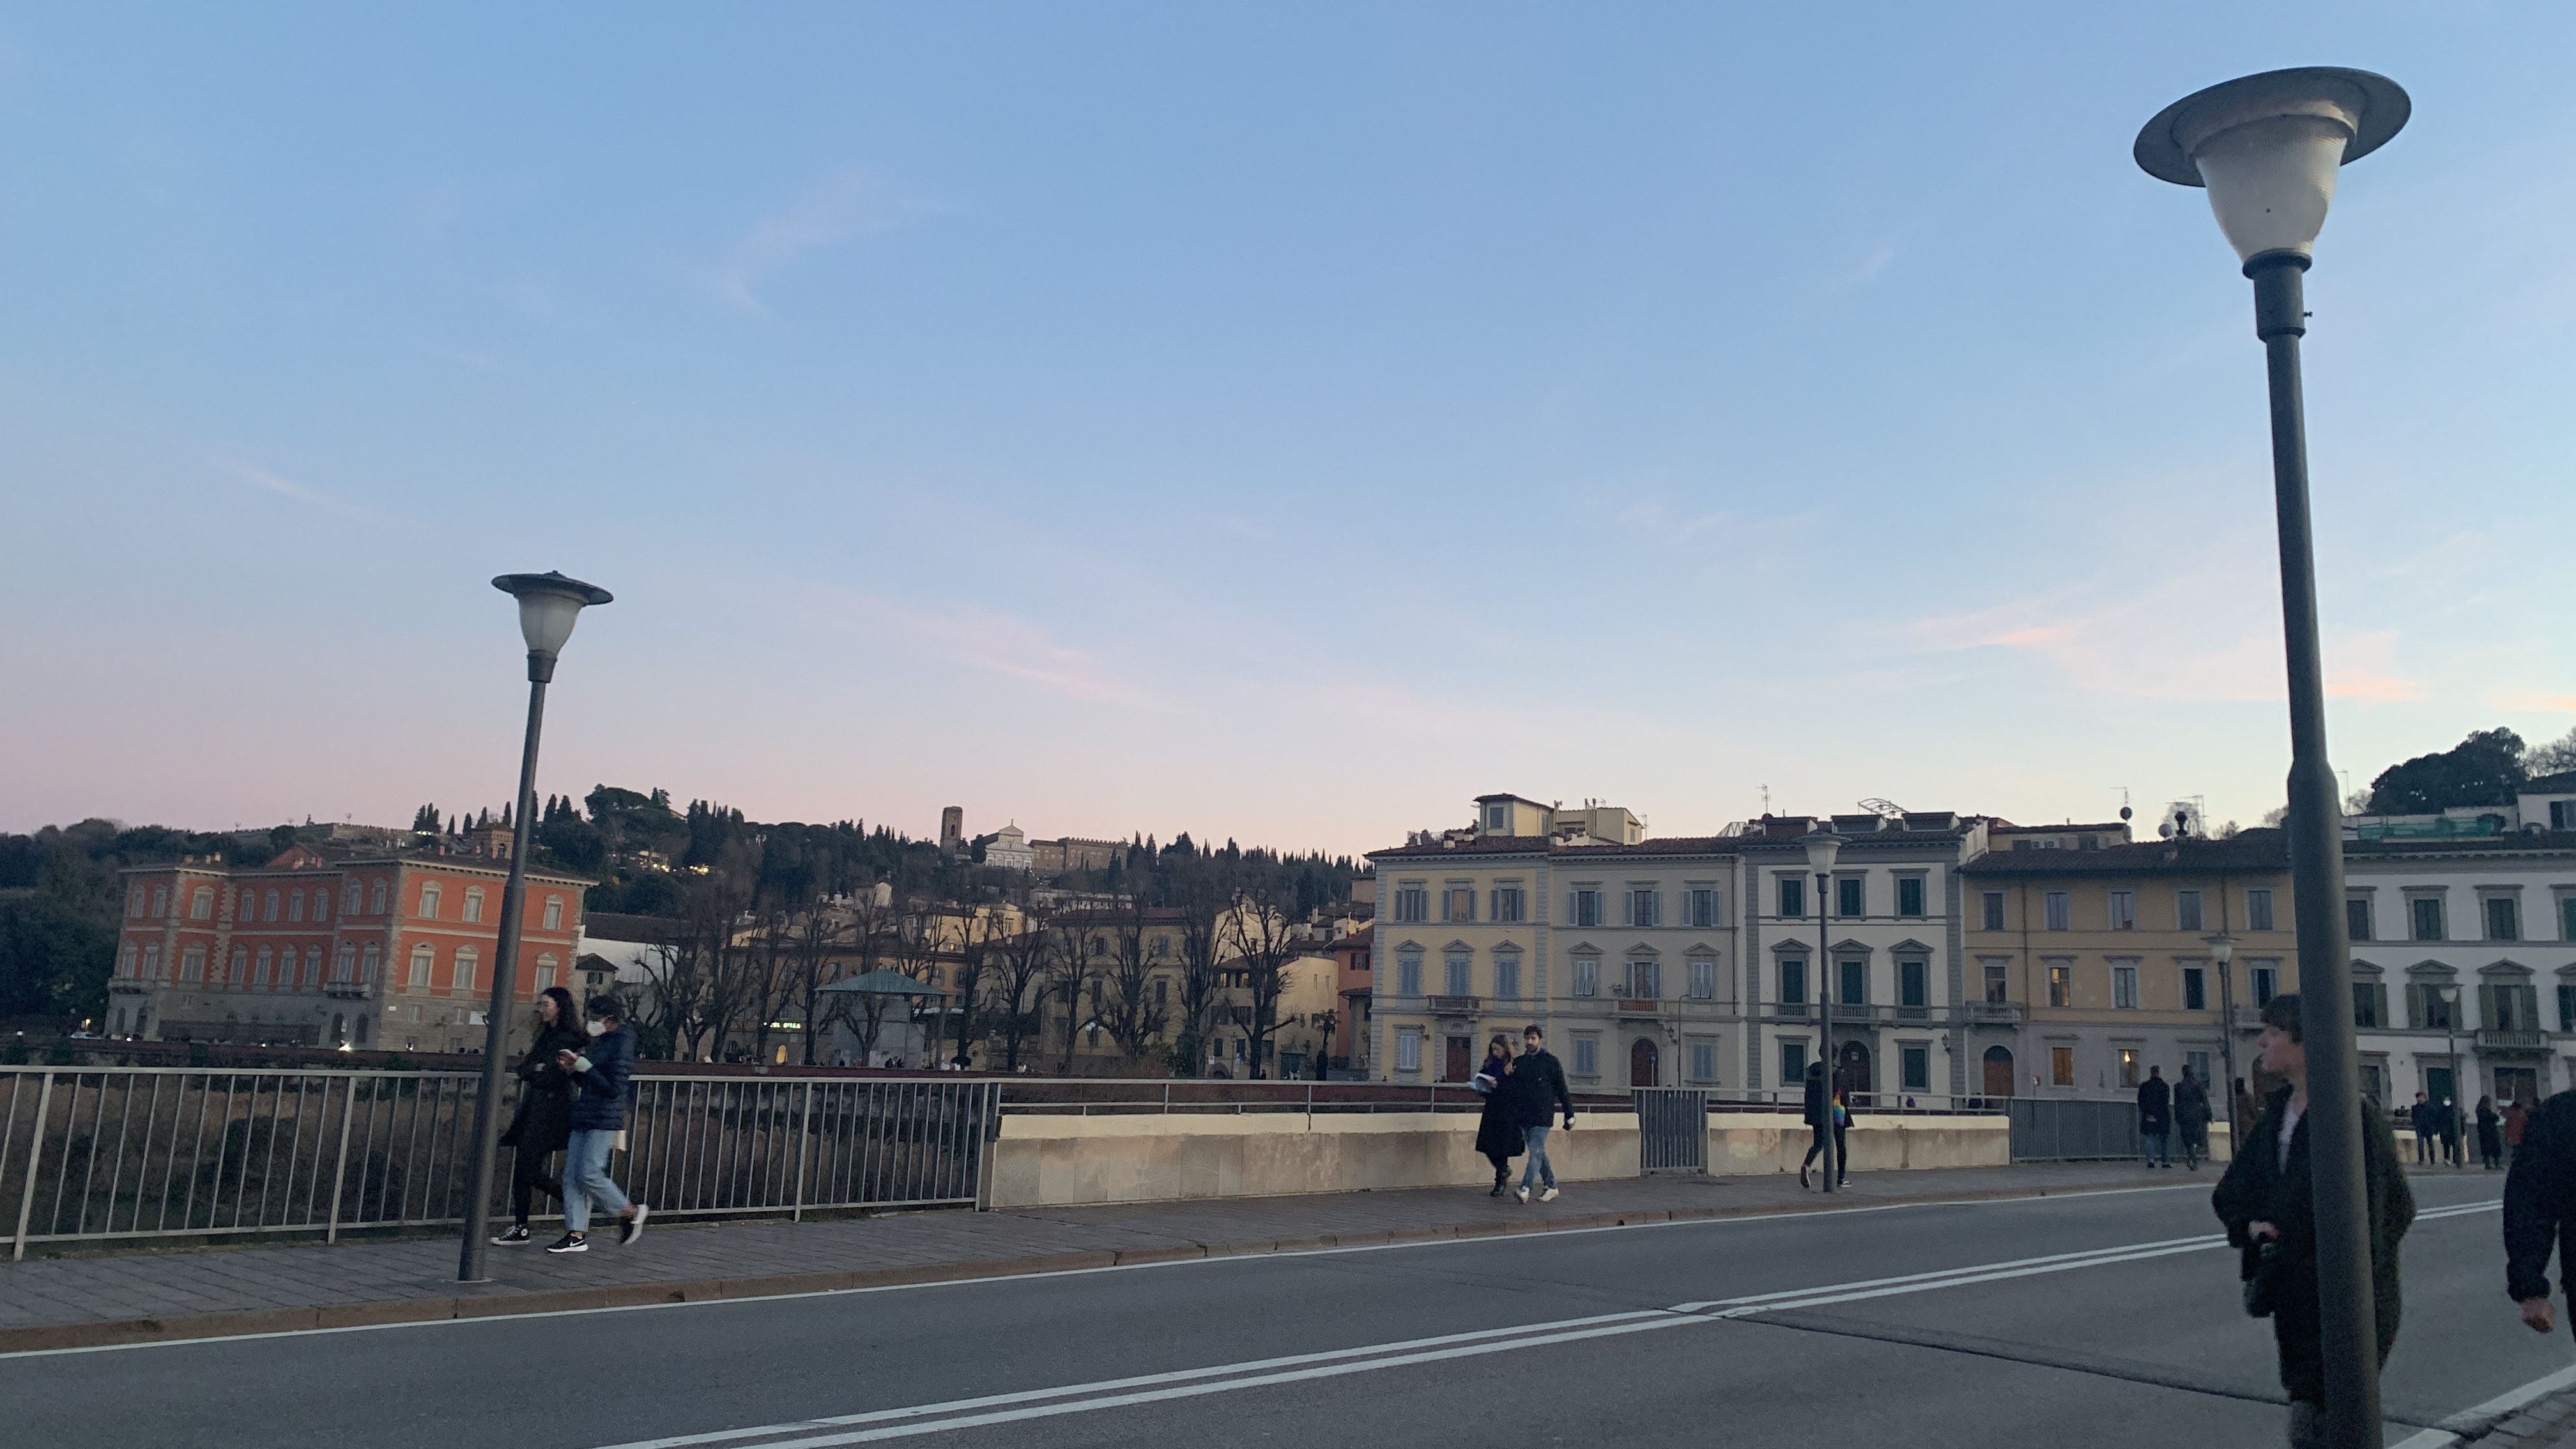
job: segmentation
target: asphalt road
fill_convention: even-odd
[[[2151,1191],[1775,1217],[1258,1258],[832,1295],[0,1357],[0,1445],[280,1446],[811,1449],[901,1437],[932,1446],[1190,1445],[1274,1439],[1330,1444],[1786,1442],[1822,1433],[1913,1445],[2273,1445],[2283,1422],[2268,1325],[2241,1316],[2231,1254],[2216,1245],[2202,1178],[2141,1174]],[[2391,1440],[2576,1362],[2576,1343],[2523,1330],[2502,1294],[2495,1176],[2416,1180],[2422,1219],[2405,1244],[2407,1317],[2384,1382]]]

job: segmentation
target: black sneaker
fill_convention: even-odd
[[[532,1235],[526,1224],[516,1224],[490,1240],[493,1245],[521,1245],[532,1241]]]
[[[650,1211],[649,1207],[639,1202],[634,1204],[632,1216],[622,1218],[619,1236],[620,1246],[632,1244],[640,1237]]]
[[[589,1247],[585,1235],[568,1231],[562,1238],[547,1246],[545,1251],[551,1254],[585,1253]]]

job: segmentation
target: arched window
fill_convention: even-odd
[[[138,949],[136,945],[129,942],[122,947],[119,954],[117,973],[120,977],[131,979],[136,975]]]
[[[141,975],[145,979],[159,979],[161,967],[161,948],[158,942],[145,945]]]
[[[306,948],[304,955],[303,985],[309,989],[318,989],[321,984],[323,950],[317,945]]]
[[[286,918],[289,922],[301,923],[303,919],[304,905],[304,898],[302,890],[289,890],[286,895]]]
[[[370,1044],[372,1016],[362,1013],[357,1020],[355,1045],[363,1049]]]
[[[347,982],[353,979],[354,960],[355,954],[353,946],[349,943],[343,942],[338,945],[334,956],[332,976],[333,981]]]
[[[236,986],[245,986],[249,983],[248,966],[248,954],[246,948],[236,945],[231,951],[227,980],[229,984]]]
[[[166,917],[168,908],[168,887],[164,885],[155,885],[152,891],[151,916],[156,919]]]
[[[372,883],[370,894],[370,913],[379,915],[384,914],[387,908],[387,880],[378,877]]]
[[[200,920],[212,919],[215,893],[211,886],[199,886],[191,895],[190,918]]]
[[[268,922],[277,922],[280,918],[280,892],[272,887],[264,893],[263,904],[263,919]]]
[[[248,887],[237,889],[234,907],[234,917],[236,921],[247,922],[254,919],[254,894]]]
[[[408,987],[415,990],[428,990],[431,983],[430,979],[434,958],[434,949],[425,943],[414,947],[410,955]]]
[[[562,926],[562,898],[558,896],[548,896],[543,917],[543,929],[550,931],[560,930]]]
[[[312,890],[312,919],[317,922],[327,920],[329,913],[329,893],[327,888],[317,887]]]
[[[481,887],[471,887],[466,890],[462,907],[462,920],[467,923],[478,923],[482,922],[485,893]]]
[[[347,1023],[345,1014],[335,1013],[333,1018],[332,1029],[332,1040],[335,1046],[347,1041]]]
[[[272,948],[264,945],[258,948],[253,978],[254,984],[263,987],[269,986],[272,981]]]
[[[144,890],[139,884],[130,888],[128,903],[128,917],[133,918],[141,918],[144,907]],[[120,1022],[122,1018],[122,1012],[120,1012]]]
[[[460,993],[471,993],[475,988],[479,954],[475,947],[463,946],[454,951],[451,989]]]
[[[181,976],[182,981],[195,982],[203,979],[206,955],[203,945],[190,945],[183,953]]]
[[[441,903],[441,888],[437,882],[429,881],[422,884],[419,896],[419,914],[422,919],[438,919]]]
[[[556,973],[559,959],[552,953],[541,953],[537,959],[534,982],[534,990],[540,993],[556,984]]]
[[[341,911],[343,915],[354,914],[360,909],[361,885],[359,881],[352,879],[345,882],[342,892]]]
[[[372,984],[377,979],[382,959],[381,947],[376,943],[370,943],[365,946],[362,958],[361,981]]]

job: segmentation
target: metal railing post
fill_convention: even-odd
[[[335,1243],[340,1217],[348,1148],[354,1118],[357,1095],[358,1077],[353,1073],[349,1079],[336,1157],[328,1225],[326,1231],[326,1243]]]
[[[801,1213],[806,1193],[808,1119],[813,1085],[809,1079],[798,1083],[800,1091],[796,1123],[796,1141],[794,1159],[794,1200],[791,1210],[791,1221],[801,1221]]]
[[[54,1074],[49,1070],[43,1076],[26,1164],[26,1179],[17,1216],[13,1241],[12,1262],[23,1260],[34,1196],[40,1167]]]

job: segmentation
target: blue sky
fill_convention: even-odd
[[[1464,817],[1477,792],[1617,800],[1672,834],[1862,798],[2052,820],[2194,795],[2248,823],[2277,800],[2286,763],[2261,373],[2246,288],[2199,195],[2139,174],[2129,141],[2167,100],[2235,73],[2308,62],[2384,70],[2416,98],[2409,130],[2347,173],[2310,279],[2309,387],[2337,762],[2355,777],[2501,722],[2538,741],[2576,727],[2562,540],[2570,534],[2574,13],[2545,6],[2131,7],[875,6],[54,9],[0,20],[0,494],[7,521],[0,829],[102,814],[213,827],[501,803],[516,763],[518,644],[492,573],[560,567],[618,592],[576,635],[554,692],[542,789],[661,785],[771,818],[866,818],[924,834],[944,803],[1046,835],[1180,832],[1357,852]]]

